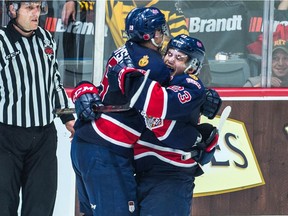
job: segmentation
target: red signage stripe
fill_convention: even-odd
[[[57,31],[56,30],[57,18],[53,18],[51,25],[50,31],[53,32]]]
[[[257,23],[255,31],[257,32],[261,32],[262,25],[262,21],[263,21],[262,17],[258,17],[257,19]]]
[[[47,17],[45,23],[45,29],[49,31],[50,31],[51,22],[52,18],[51,17]]]

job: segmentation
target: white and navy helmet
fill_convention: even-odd
[[[192,74],[197,75],[199,74],[202,67],[205,55],[205,49],[203,44],[200,40],[196,39],[184,34],[181,34],[170,40],[167,46],[167,50],[171,49],[175,49],[184,53],[189,57],[189,59],[187,63],[188,67],[184,70],[185,73],[192,70]]]

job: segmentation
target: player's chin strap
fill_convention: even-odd
[[[152,38],[151,41],[153,45],[159,49],[161,49],[163,45],[164,41],[164,38],[161,42],[161,43],[158,44],[156,43],[154,38]]]

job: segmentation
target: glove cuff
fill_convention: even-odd
[[[75,87],[71,94],[73,104],[74,102],[75,104],[75,102],[81,95],[89,93],[94,94],[98,94],[98,90],[96,86],[89,82],[82,82],[81,84]]]

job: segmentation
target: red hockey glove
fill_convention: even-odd
[[[99,118],[100,114],[100,113],[94,111],[93,109],[96,107],[103,106],[100,96],[99,96],[97,87],[95,86],[91,83],[86,81],[81,81],[75,88],[72,92],[72,100],[74,104],[75,102],[75,109],[78,119],[85,121],[93,120]]]
[[[96,86],[90,82],[86,81],[81,81],[81,82],[77,84],[77,85],[74,89],[71,94],[73,104],[74,102],[75,104],[75,102],[81,95],[90,93],[91,94],[98,94],[98,90]]]
[[[133,78],[144,76],[146,72],[147,71],[139,69],[128,67],[126,67],[121,70],[120,71],[118,75],[118,84],[121,91],[124,96],[125,91],[129,91],[129,87],[131,83],[132,81],[133,83]]]

